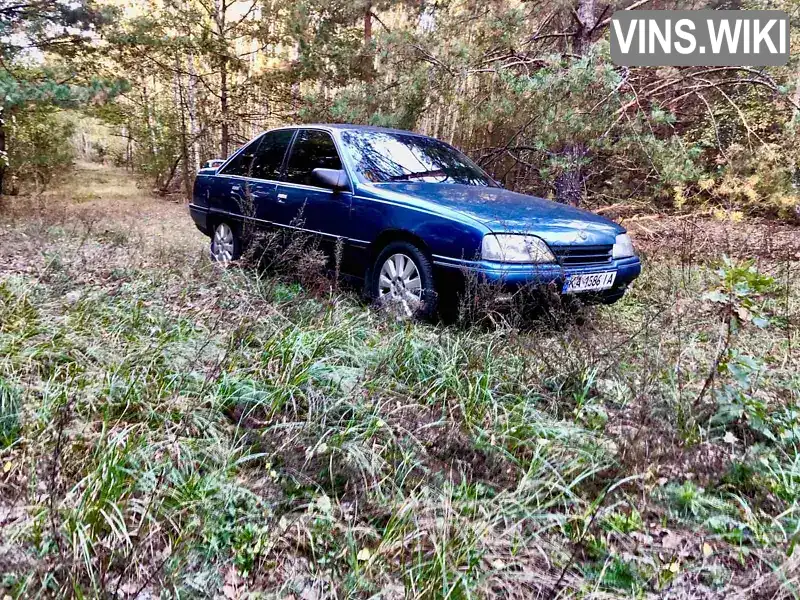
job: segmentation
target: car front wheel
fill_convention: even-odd
[[[241,243],[236,231],[227,223],[223,222],[216,225],[211,241],[210,252],[211,259],[215,262],[226,263],[239,258],[241,253]]]
[[[386,246],[377,257],[371,273],[371,294],[381,308],[401,319],[426,318],[435,313],[437,296],[434,288],[433,269],[428,257],[414,245],[407,242],[393,242]]]

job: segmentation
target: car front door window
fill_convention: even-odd
[[[352,195],[349,191],[334,191],[325,188],[311,177],[315,168],[342,169],[342,164],[333,139],[330,133],[324,131],[311,129],[300,129],[292,145],[283,182],[278,184],[278,202],[281,202],[284,210],[283,223],[321,235],[320,240],[325,243],[334,243],[336,238],[341,236],[350,218],[349,212]]]
[[[327,132],[315,130],[301,130],[294,143],[286,172],[286,181],[290,183],[319,186],[312,178],[312,173],[315,168],[342,169],[342,164],[331,135]]]

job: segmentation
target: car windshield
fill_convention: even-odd
[[[452,183],[476,186],[497,187],[496,183],[467,157],[447,144],[431,138],[409,134],[379,131],[351,130],[342,133],[342,140],[353,161],[359,177],[364,181],[379,183],[407,181],[419,181],[431,183]]]

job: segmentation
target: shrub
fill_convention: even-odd
[[[19,185],[32,185],[35,192],[39,192],[50,183],[54,176],[72,163],[74,154],[70,139],[74,132],[74,124],[66,112],[48,107],[35,107],[11,117],[8,135],[8,189],[12,194],[19,191]]]

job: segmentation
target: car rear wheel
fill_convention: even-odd
[[[216,225],[211,241],[210,254],[212,261],[222,263],[227,263],[240,257],[241,251],[241,243],[236,230],[227,223],[223,222]]]
[[[407,242],[393,242],[386,246],[378,256],[372,270],[371,279],[371,294],[381,308],[400,319],[426,318],[435,313],[437,296],[434,289],[433,268],[428,258],[415,246]]]

